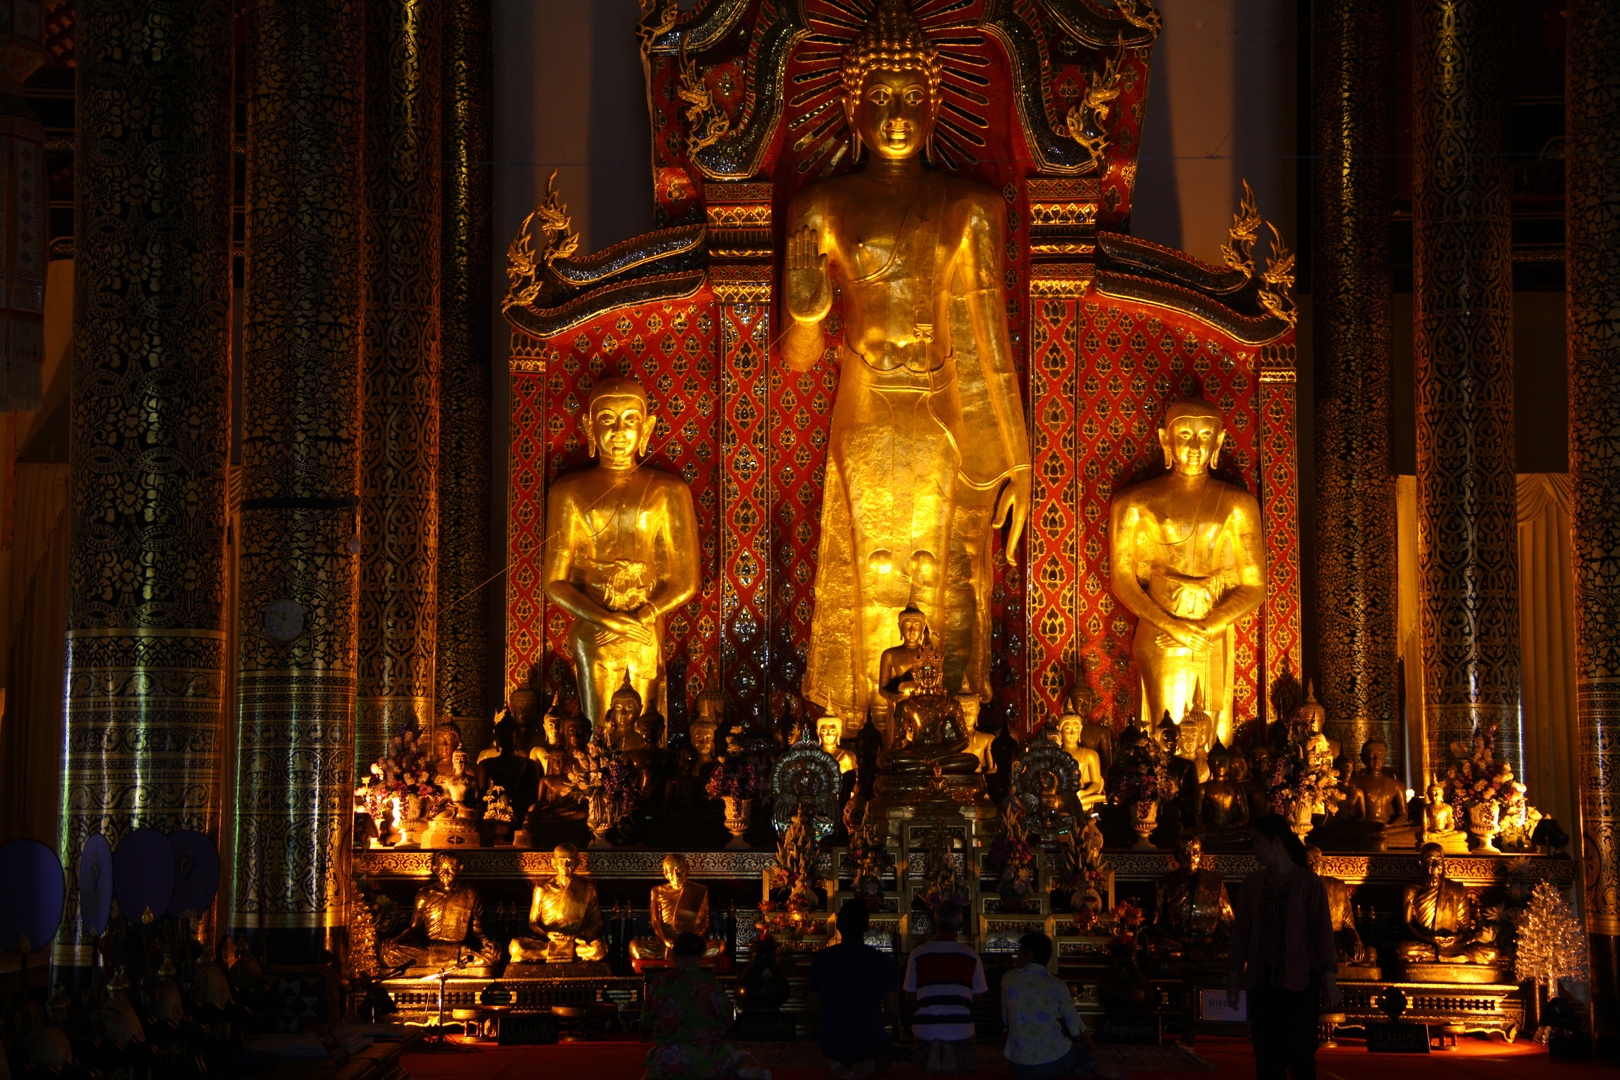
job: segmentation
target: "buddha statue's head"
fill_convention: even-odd
[[[1068,691],[1065,701],[1067,711],[1087,720],[1095,708],[1099,694],[1087,683],[1082,681]]]
[[[569,716],[563,720],[561,728],[564,745],[574,752],[583,752],[589,740],[590,730],[589,725],[582,716]]]
[[[1420,867],[1428,884],[1432,886],[1438,885],[1444,876],[1445,866],[1445,860],[1443,848],[1440,844],[1431,842],[1423,845],[1419,852],[1419,859]]]
[[[1174,755],[1178,749],[1180,732],[1179,726],[1166,711],[1161,720],[1158,728],[1161,743],[1170,754]]]
[[[461,860],[454,855],[442,852],[435,855],[433,862],[433,874],[442,889],[447,892],[451,890],[462,868]]]
[[[1202,841],[1196,833],[1183,832],[1177,841],[1174,856],[1177,866],[1183,871],[1189,873],[1198,870],[1202,859]]]
[[[1360,757],[1369,775],[1381,776],[1388,753],[1387,744],[1381,739],[1376,737],[1366,741],[1362,747]]]
[[[1083,719],[1078,715],[1071,713],[1060,716],[1057,725],[1057,729],[1060,745],[1066,750],[1073,750],[1078,746],[1083,727]]]
[[[898,615],[898,624],[904,646],[914,649],[919,648],[927,632],[927,623],[925,615],[912,603]]]
[[[1204,399],[1182,399],[1170,404],[1158,433],[1166,470],[1172,469],[1185,476],[1202,476],[1218,465],[1219,454],[1225,439],[1224,419],[1215,406]]]
[[[978,721],[983,702],[977,694],[968,688],[966,677],[964,675],[962,690],[955,696],[963,717],[965,731],[973,732],[978,730]]]
[[[553,851],[553,865],[556,882],[565,887],[570,883],[579,863],[579,851],[575,845],[567,843],[556,845]]]
[[[1314,682],[1308,680],[1306,702],[1296,708],[1296,718],[1309,725],[1310,732],[1320,734],[1325,726],[1326,710],[1317,700],[1314,693]]]
[[[436,760],[448,760],[454,752],[462,745],[462,740],[459,726],[452,721],[442,719],[435,727],[433,735]]]
[[[662,863],[662,872],[668,884],[676,889],[683,888],[690,874],[689,862],[683,854],[673,853],[666,856]]]
[[[608,469],[627,470],[634,467],[639,456],[645,454],[656,426],[644,388],[636,381],[620,377],[609,377],[598,382],[592,390],[582,421],[592,454]]]
[[[690,724],[688,737],[691,746],[701,759],[707,760],[713,757],[715,749],[717,725],[714,721],[700,716]]]
[[[1322,850],[1317,845],[1306,845],[1307,865],[1312,872],[1320,875],[1323,856]]]
[[[468,756],[465,750],[459,746],[449,755],[454,775],[459,776],[467,774]]]
[[[1224,782],[1230,769],[1230,758],[1228,752],[1222,748],[1217,748],[1208,755],[1208,766],[1212,780]]]
[[[620,738],[637,728],[637,721],[641,715],[643,704],[639,694],[630,683],[627,670],[623,683],[615,690],[610,700],[608,710],[608,728]]]
[[[556,709],[552,708],[548,710],[542,719],[542,728],[544,741],[549,746],[556,746],[559,740],[561,719]]]
[[[817,720],[815,729],[820,747],[824,752],[836,756],[841,748],[842,722],[838,717],[831,715],[825,715]]]
[[[918,24],[903,0],[880,0],[865,28],[845,52],[842,69],[845,116],[856,139],[855,158],[864,146],[883,159],[904,160],[924,154],[939,110],[942,68],[938,48]]]
[[[1430,806],[1436,806],[1446,801],[1444,796],[1445,792],[1443,784],[1437,780],[1430,782],[1426,789],[1427,801]]]
[[[539,694],[527,687],[520,687],[513,690],[509,697],[510,710],[522,730],[530,731],[539,718],[540,704]]]
[[[725,697],[717,691],[706,690],[698,697],[696,708],[698,720],[710,723],[717,727],[723,722],[725,711]]]
[[[1269,783],[1272,769],[1272,756],[1267,748],[1263,745],[1256,745],[1252,752],[1250,773],[1251,777],[1263,783]]]

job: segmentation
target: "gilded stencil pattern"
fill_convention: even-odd
[[[1352,755],[1374,734],[1388,743],[1391,764],[1398,766],[1404,751],[1397,714],[1396,675],[1397,626],[1394,491],[1389,452],[1392,299],[1388,228],[1394,187],[1390,134],[1394,120],[1389,88],[1393,81],[1394,29],[1383,5],[1343,0],[1318,6],[1314,97],[1318,115],[1332,120],[1317,124],[1313,172],[1315,256],[1313,272],[1318,580],[1314,607],[1319,644],[1316,692],[1327,709],[1329,728]]]
[[[76,259],[66,722],[61,848],[64,864],[73,868],[89,832],[115,839],[134,827],[214,829],[219,795],[217,739],[223,717],[225,500],[230,403],[231,9],[223,0],[180,5],[149,0],[135,3],[80,3],[76,49],[82,84],[76,196],[81,233]],[[70,964],[87,964],[89,956],[71,900],[58,957]]]
[[[1518,772],[1522,771],[1519,730],[1519,622],[1511,316],[1510,207],[1502,144],[1506,4],[1443,0],[1419,6],[1414,26],[1419,88],[1415,103],[1414,270],[1419,562],[1426,732],[1430,772],[1448,759],[1450,743],[1467,740],[1476,724],[1500,724],[1499,747]]]
[[[1620,248],[1620,218],[1615,205],[1615,162],[1620,160],[1620,70],[1612,60],[1620,46],[1620,9],[1594,0],[1578,0],[1570,5],[1567,70],[1567,253],[1571,423],[1570,434],[1575,611],[1576,706],[1581,758],[1581,810],[1587,871],[1586,904],[1588,927],[1595,934],[1620,936],[1620,680],[1620,510],[1614,495],[1620,488],[1620,274],[1614,255]]]
[[[367,5],[366,180],[362,439],[360,651],[355,746],[357,768],[364,769],[384,748],[390,735],[415,721],[425,731],[432,717],[434,652],[437,643],[438,493],[440,346],[440,76],[439,3],[390,0]]]
[[[766,304],[718,304],[722,405],[719,430],[721,505],[720,565],[722,579],[720,657],[721,686],[738,721],[761,722],[768,716],[772,650],[770,613],[772,561],[770,547],[774,454],[768,433],[781,422],[771,407],[769,359],[770,351],[770,315]]]
[[[490,713],[486,698],[487,611],[490,598],[489,536],[491,387],[490,354],[491,165],[492,85],[489,0],[447,0],[443,83],[445,87],[443,209],[442,354],[439,398],[440,430],[438,493],[439,529],[435,716],[484,718]]]
[[[1266,725],[1286,718],[1290,710],[1303,699],[1300,677],[1302,656],[1298,488],[1294,345],[1290,342],[1263,346],[1256,367],[1261,384],[1258,405],[1259,419],[1260,492],[1267,564],[1267,594],[1261,610],[1259,671],[1264,691],[1258,716]]]
[[[255,23],[256,75],[249,94],[248,284],[244,328],[245,403],[244,504],[240,557],[241,619],[237,815],[234,926],[318,929],[343,924],[340,888],[352,809],[358,562],[347,546],[355,533],[354,512],[323,507],[357,493],[360,436],[361,264],[363,201],[361,79],[354,58],[362,53],[358,0],[327,0],[323,4],[261,4]],[[304,609],[304,634],[289,643],[277,643],[260,631],[260,616],[268,602],[291,598]],[[288,501],[255,507],[263,498]]]

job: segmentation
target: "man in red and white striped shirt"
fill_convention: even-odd
[[[989,989],[978,952],[957,940],[964,914],[958,906],[947,904],[933,911],[934,938],[910,952],[903,988],[912,995],[916,1005],[911,1027],[918,1044],[916,1063],[935,1073],[955,1073],[976,1068],[972,1006],[975,998]]]

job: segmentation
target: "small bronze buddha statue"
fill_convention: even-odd
[[[667,960],[676,937],[683,933],[695,933],[706,940],[704,961],[716,960],[725,950],[725,942],[711,935],[707,887],[690,879],[690,865],[685,855],[671,853],[663,859],[662,870],[667,883],[650,889],[649,913],[653,933],[652,937],[632,939],[628,949],[633,960]]]
[[[483,802],[476,775],[469,770],[469,759],[465,750],[458,747],[452,754],[452,774],[438,779],[449,799],[446,806],[430,825],[425,839],[429,847],[447,847],[480,846],[479,820],[482,816]]]
[[[902,643],[886,649],[880,654],[878,692],[882,703],[879,709],[882,720],[879,726],[892,739],[898,729],[893,720],[895,706],[916,689],[912,675],[922,652],[924,639],[927,634],[926,616],[913,604],[909,604],[897,618]]]
[[[1308,741],[1308,763],[1314,767],[1320,762],[1331,763],[1341,755],[1341,743],[1324,735],[1326,710],[1317,700],[1314,693],[1314,680],[1307,681],[1307,695],[1305,703],[1296,709],[1296,717],[1309,725],[1311,735]]]
[[[968,689],[964,681],[964,688],[956,695],[969,736],[968,752],[974,755],[979,761],[979,771],[988,774],[994,772],[995,764],[991,754],[991,747],[996,737],[996,731],[979,728],[979,720],[983,703],[977,694]]]
[[[1152,949],[1160,955],[1198,959],[1215,959],[1223,953],[1229,938],[1234,914],[1223,880],[1218,872],[1201,868],[1203,857],[1202,842],[1196,834],[1188,832],[1179,837],[1174,855],[1175,869],[1158,879],[1156,888],[1155,915],[1151,931]]]
[[[1456,827],[1454,810],[1446,799],[1444,786],[1438,781],[1432,781],[1427,787],[1422,820],[1415,825],[1414,833],[1416,842],[1423,845],[1437,844],[1445,853],[1467,854],[1467,834]]]
[[[1248,762],[1248,779],[1243,786],[1248,803],[1251,820],[1256,820],[1272,812],[1269,788],[1274,767],[1274,760],[1270,751],[1264,744],[1256,743],[1251,750]]]
[[[959,703],[944,687],[941,655],[925,629],[922,649],[895,711],[895,736],[882,761],[882,771],[891,774],[924,774],[933,772],[936,765],[945,774],[967,774],[978,770],[978,759],[968,752],[969,736]]]
[[[1198,786],[1195,807],[1195,825],[1199,833],[1213,844],[1235,844],[1247,839],[1250,816],[1246,792],[1229,778],[1231,755],[1224,747],[1218,745],[1208,758],[1210,777]]]
[[[1409,939],[1396,944],[1396,955],[1408,964],[1491,965],[1498,959],[1496,919],[1500,917],[1500,911],[1482,911],[1474,896],[1460,883],[1445,876],[1445,854],[1439,844],[1427,843],[1419,851],[1419,863],[1424,876],[1424,882],[1407,886],[1403,892],[1402,920]],[[1408,971],[1407,977],[1416,981],[1448,981],[1445,977],[1427,979],[1420,977],[1426,973]]]
[[[434,882],[420,889],[416,895],[411,923],[402,933],[380,944],[380,958],[386,967],[430,968],[436,970],[470,961],[462,970],[468,974],[491,974],[490,967],[500,961],[500,948],[486,936],[482,924],[482,902],[478,889],[457,883],[462,867],[461,860],[453,854],[439,853],[433,859]]]
[[[665,785],[665,805],[686,808],[706,799],[706,784],[717,763],[716,747],[717,725],[715,720],[700,713],[699,717],[691,721],[685,746],[681,747],[677,755],[675,772]]]
[[[1083,681],[1068,692],[1065,704],[1067,713],[1079,716],[1083,722],[1079,743],[1098,754],[1102,775],[1106,776],[1112,764],[1113,754],[1113,731],[1109,726],[1094,722],[1091,718],[1095,711],[1099,695],[1088,683]]]
[[[513,937],[508,953],[513,963],[595,961],[605,960],[607,950],[602,938],[603,921],[595,885],[576,873],[580,858],[578,850],[573,844],[560,844],[553,851],[554,878],[534,887],[528,924],[535,937]]]
[[[442,783],[444,778],[451,775],[453,771],[453,764],[451,756],[457,749],[462,747],[462,737],[459,726],[453,720],[441,719],[434,727],[432,737],[435,756],[434,768],[436,782]]]
[[[1079,775],[1079,786],[1075,793],[1082,810],[1087,813],[1105,800],[1104,777],[1099,756],[1096,752],[1082,743],[1081,739],[1084,725],[1080,715],[1067,714],[1060,717],[1057,726],[1058,744],[1062,750],[1075,760]]]

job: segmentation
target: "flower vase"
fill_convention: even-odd
[[[431,819],[423,818],[401,819],[398,823],[398,838],[394,846],[397,849],[417,849],[422,846],[423,838],[431,823]]]
[[[587,849],[609,849],[614,846],[607,837],[613,826],[606,807],[606,797],[599,792],[590,796],[587,801],[587,826],[593,835]]]
[[[725,818],[725,826],[732,835],[732,839],[724,847],[728,850],[749,850],[750,846],[744,838],[751,823],[752,811],[752,800],[724,795],[723,799]]]
[[[1131,814],[1132,826],[1138,837],[1137,842],[1132,846],[1132,850],[1155,850],[1155,846],[1149,838],[1157,825],[1159,806],[1157,799],[1140,799],[1131,804]]]
[[[1493,855],[1501,853],[1492,843],[1500,828],[1500,816],[1501,804],[1494,801],[1474,803],[1468,810],[1468,832],[1475,838],[1476,844],[1472,853],[1483,855]]]
[[[1314,806],[1312,799],[1303,797],[1296,797],[1290,801],[1287,810],[1287,820],[1291,830],[1303,842],[1312,830]]]

